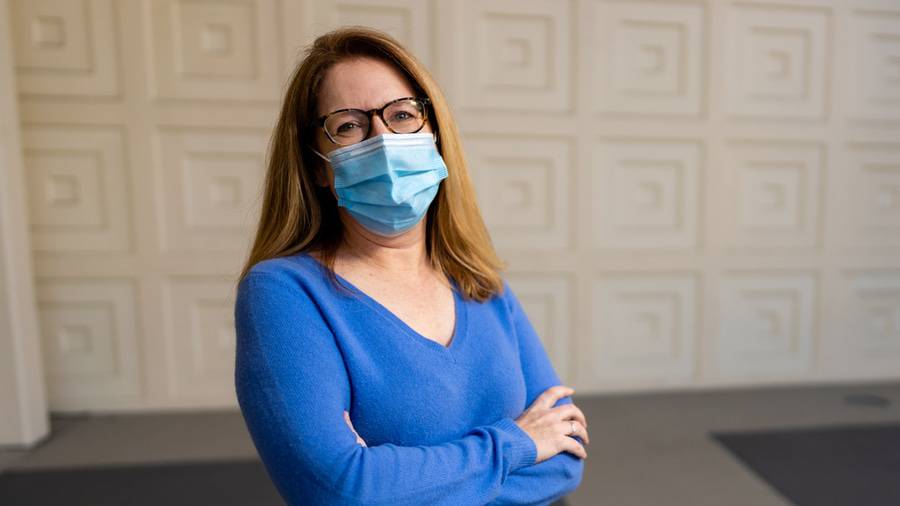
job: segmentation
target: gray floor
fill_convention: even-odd
[[[575,402],[586,414],[592,441],[581,487],[566,499],[571,506],[596,506],[665,505],[669,506],[742,505],[762,506],[790,504],[707,436],[712,429],[721,431],[820,426],[848,423],[900,421],[900,383],[884,384],[728,390],[710,392],[590,397],[575,396]],[[238,411],[163,415],[52,416],[53,434],[31,451],[0,450],[0,468],[47,468],[121,463],[164,462],[255,457],[255,452]]]

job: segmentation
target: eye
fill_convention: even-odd
[[[354,129],[358,129],[361,125],[355,122],[346,122],[341,124],[335,129],[335,133],[342,135],[349,133]]]
[[[333,113],[328,116],[325,122],[325,129],[334,137],[338,136],[345,139],[357,136],[368,129],[368,119],[365,114],[355,110],[349,110]]]
[[[395,121],[401,121],[408,120],[413,118],[413,115],[406,111],[397,111],[392,115],[391,119]]]

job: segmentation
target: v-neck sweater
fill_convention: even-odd
[[[339,275],[337,279],[350,293],[342,292],[328,278],[325,265],[303,252],[257,262],[238,285],[234,310],[236,337],[235,388],[242,415],[262,462],[279,493],[291,505],[453,505],[548,504],[574,490],[582,479],[583,459],[564,451],[537,464],[536,442],[514,421],[549,387],[562,384],[539,338],[510,286],[504,279],[502,292],[481,303],[464,297],[453,280],[455,320],[453,335],[447,346],[426,338],[369,295]],[[360,444],[343,417],[346,410],[364,445]],[[555,405],[571,403],[571,397],[562,397]]]

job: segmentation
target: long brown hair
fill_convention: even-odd
[[[263,260],[309,251],[317,251],[333,282],[337,282],[333,267],[344,229],[337,212],[337,203],[329,188],[316,185],[317,176],[324,180],[325,165],[306,148],[315,142],[315,130],[308,125],[317,115],[318,91],[327,70],[342,60],[361,56],[379,58],[397,66],[415,88],[432,100],[432,108],[429,120],[438,136],[438,148],[448,168],[448,177],[443,180],[426,216],[426,249],[432,266],[456,282],[463,296],[481,301],[502,290],[501,271],[506,264],[497,256],[479,210],[455,123],[443,94],[427,70],[396,40],[383,32],[365,27],[353,26],[338,29],[320,36],[306,49],[305,57],[294,70],[285,94],[280,116],[270,141],[260,220],[252,248],[238,281],[242,280],[255,264]]]

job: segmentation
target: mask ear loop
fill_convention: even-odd
[[[314,148],[310,146],[311,151],[312,151],[326,162],[330,163],[330,160],[324,155],[319,152]]]
[[[318,156],[323,159],[326,163],[330,163],[330,160],[324,155],[319,152],[314,148],[311,146],[309,146],[310,150],[312,151]],[[318,181],[318,176],[317,179],[316,184],[318,185],[320,181]],[[323,169],[324,171],[324,166]],[[324,173],[323,176],[324,178]]]

